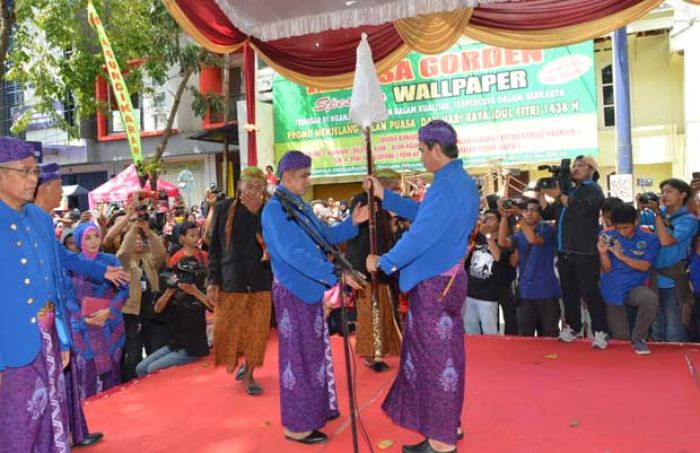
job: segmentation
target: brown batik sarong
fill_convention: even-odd
[[[245,357],[247,365],[254,367],[262,367],[270,325],[272,303],[270,291],[248,293],[235,293],[221,292],[218,303],[215,308],[214,325],[214,349],[215,365],[226,365],[229,373],[235,371],[240,357]]]
[[[369,285],[362,290],[358,291],[356,300],[357,316],[356,353],[360,356],[374,358],[376,355],[374,339],[375,338],[372,312],[371,289]],[[380,357],[393,356],[400,356],[401,342],[398,331],[393,318],[389,286],[380,283],[378,288],[379,302],[379,329],[381,341]]]

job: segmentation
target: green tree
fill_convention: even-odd
[[[13,64],[7,76],[32,90],[37,102],[14,123],[13,130],[20,131],[27,127],[33,113],[37,112],[51,117],[57,126],[68,132],[72,138],[80,137],[80,125],[100,111],[107,112],[108,106],[96,99],[95,82],[99,75],[107,79],[102,52],[94,32],[88,23],[85,0],[16,0],[17,25],[11,57]],[[93,0],[110,41],[130,93],[153,94],[152,86],[164,86],[173,68],[177,68],[180,81],[173,95],[174,101],[168,116],[164,135],[151,156],[146,156],[145,165],[139,169],[141,176],[151,175],[152,186],[156,184],[160,160],[171,138],[174,120],[183,95],[192,76],[204,66],[221,65],[221,58],[198,47],[186,39],[165,8],[161,0],[131,0],[125,1]],[[67,118],[55,111],[54,104],[56,100],[75,107],[74,118]],[[208,97],[197,93],[195,109],[201,116],[206,109],[201,100]]]
[[[4,80],[5,72],[5,61],[6,61],[9,48],[11,32],[15,24],[16,18],[13,4],[10,4],[6,1],[2,0],[0,3],[0,81]]]

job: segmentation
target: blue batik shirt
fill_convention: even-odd
[[[644,285],[649,276],[649,272],[639,271],[632,268],[618,259],[612,252],[608,252],[611,263],[611,269],[607,272],[601,274],[600,287],[602,295],[606,303],[613,305],[623,305],[629,293],[633,288]],[[604,233],[620,243],[624,255],[633,259],[646,261],[653,264],[659,254],[660,242],[656,235],[642,231],[638,226],[633,236],[629,240],[613,229]]]

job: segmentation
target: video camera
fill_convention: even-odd
[[[172,271],[164,273],[163,275],[166,279],[166,284],[168,288],[177,288],[179,283],[187,284],[191,284],[200,288],[205,286],[207,271],[203,264],[191,257],[185,257],[180,259]]]
[[[536,190],[549,189],[559,187],[563,195],[573,191],[574,183],[571,172],[571,159],[562,159],[560,165],[556,166],[545,165],[541,165],[537,167],[540,171],[545,170],[551,173],[552,176],[539,179],[536,184]]]

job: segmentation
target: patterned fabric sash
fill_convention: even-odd
[[[49,401],[51,408],[51,420],[54,445],[59,453],[69,452],[69,444],[67,440],[67,434],[63,419],[63,412],[66,408],[61,404],[60,395],[61,390],[59,382],[57,382],[56,376],[60,376],[60,371],[62,368],[62,363],[60,355],[56,358],[51,330],[54,324],[55,316],[54,311],[46,311],[40,320],[40,333],[41,333],[48,378],[48,391]]]
[[[227,215],[227,219],[225,227],[226,243],[226,249],[229,250],[231,249],[231,241],[233,222],[238,204],[239,200],[240,199],[236,198],[229,208]]]

